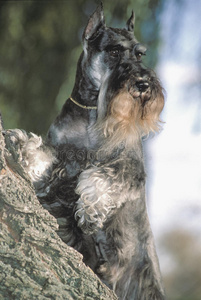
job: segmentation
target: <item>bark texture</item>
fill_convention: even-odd
[[[11,143],[7,150],[5,147],[4,137],[2,135],[2,128],[0,123],[0,299],[35,299],[39,300],[48,299],[65,299],[69,300],[74,299],[88,300],[101,299],[117,299],[115,296],[82,261],[82,256],[78,252],[64,244],[58,236],[56,232],[58,227],[55,219],[40,205],[34,192],[34,189],[22,167],[18,163],[18,155]]]

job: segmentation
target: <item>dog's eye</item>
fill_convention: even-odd
[[[143,52],[138,51],[136,54],[136,57],[138,61],[141,61],[142,56],[146,54],[141,53]]]
[[[112,49],[114,50],[110,50],[110,52],[109,52],[112,57],[118,57],[119,55],[119,49]]]
[[[137,61],[141,61],[142,57],[142,56],[146,55],[146,47],[140,44],[136,44],[134,48],[134,52],[137,59]]]

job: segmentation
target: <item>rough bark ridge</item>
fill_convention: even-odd
[[[35,299],[39,300],[48,299],[65,299],[69,300],[74,299],[88,300],[101,299],[117,299],[113,292],[108,289],[97,277],[82,261],[82,256],[77,252],[63,243],[56,233],[57,227],[56,220],[39,204],[32,185],[23,169],[17,163],[17,155],[11,146],[8,151],[5,147],[4,139],[2,135],[2,127],[0,123],[0,230],[0,299]]]

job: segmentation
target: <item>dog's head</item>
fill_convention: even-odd
[[[135,139],[146,135],[151,131],[158,131],[160,127],[160,121],[159,117],[164,105],[164,97],[162,88],[158,79],[153,71],[145,67],[142,62],[142,56],[145,55],[146,49],[143,45],[138,42],[134,35],[134,13],[132,12],[131,16],[127,22],[125,29],[121,29],[106,27],[102,5],[101,4],[90,18],[83,34],[84,56],[83,63],[87,62],[88,67],[88,76],[94,83],[99,90],[98,103],[98,122],[103,128],[105,137],[110,138],[110,144],[117,144],[122,141],[122,138],[126,139],[132,143]]]
[[[82,61],[82,67],[86,67],[87,75],[96,86],[99,89],[103,83],[110,75],[115,69],[115,67],[122,63],[126,59],[132,56],[132,59],[137,62],[141,60],[141,56],[145,54],[146,48],[140,44],[138,42],[135,38],[133,33],[134,25],[134,16],[133,11],[130,18],[127,22],[125,29],[120,29],[108,27],[106,26],[102,4],[101,4],[92,15],[89,20],[87,25],[83,33],[83,45],[84,53]]]

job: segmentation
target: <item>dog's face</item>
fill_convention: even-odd
[[[88,66],[88,76],[99,91],[98,104],[98,120],[102,125],[106,137],[110,137],[114,140],[113,144],[121,142],[122,136],[127,138],[132,143],[135,138],[140,136],[146,135],[151,131],[157,131],[159,128],[159,117],[164,105],[164,98],[162,88],[154,72],[143,65],[141,59],[144,54],[145,56],[146,48],[138,42],[134,35],[134,13],[127,22],[127,29],[119,29],[107,27],[105,24],[102,6],[99,6],[90,18],[83,35],[84,54],[83,65],[86,62]]]
[[[104,19],[103,11],[101,6],[99,6],[92,16],[91,16],[83,34],[84,55],[83,62],[83,66],[86,62],[88,69],[88,76],[93,80],[99,90],[103,81],[114,71],[116,67],[129,60],[132,60],[132,63],[136,62],[137,63],[141,62],[142,55],[145,55],[146,48],[138,42],[134,36],[133,30],[134,26],[134,17],[133,12],[127,23],[127,29],[121,29],[106,27]]]

